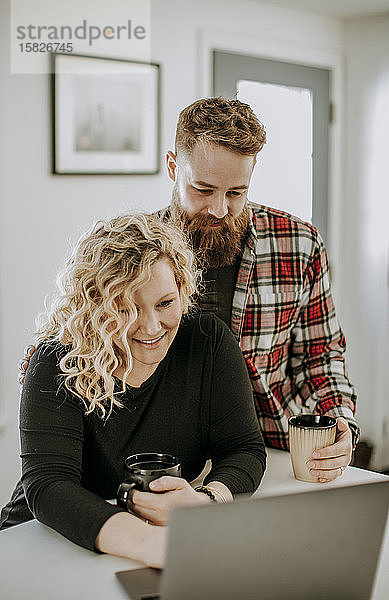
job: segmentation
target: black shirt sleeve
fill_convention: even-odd
[[[62,355],[58,345],[45,343],[38,347],[31,360],[27,372],[22,394],[20,412],[20,426],[22,469],[22,482],[27,502],[31,511],[38,520],[48,525],[71,540],[87,548],[95,550],[95,539],[105,521],[113,514],[122,510],[81,486],[81,471],[84,436],[84,425],[83,416],[85,409],[82,402],[68,393],[59,377],[58,363]]]
[[[253,493],[260,483],[266,467],[266,451],[254,406],[252,389],[245,362],[240,349],[231,331],[219,318],[213,317],[211,324],[214,330],[212,334],[214,344],[211,389],[211,408],[209,450],[212,461],[212,469],[206,478],[205,483],[215,480],[224,483],[234,495],[241,493]]]

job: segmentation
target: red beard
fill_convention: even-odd
[[[200,214],[190,218],[181,207],[176,187],[173,192],[173,198],[171,206],[171,215],[173,223],[185,231],[189,236],[196,254],[199,266],[204,268],[229,266],[233,264],[240,253],[250,220],[250,213],[247,203],[236,218],[228,214],[220,220],[211,215]],[[217,223],[219,227],[211,227]]]

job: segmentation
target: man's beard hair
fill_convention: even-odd
[[[176,185],[173,190],[173,195],[170,210],[172,223],[181,228],[190,238],[199,266],[203,268],[231,266],[242,249],[243,243],[250,220],[250,212],[247,203],[236,218],[228,214],[220,220],[209,214],[200,214],[190,218],[182,208]],[[215,223],[222,223],[216,229],[210,226]]]

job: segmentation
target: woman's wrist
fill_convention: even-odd
[[[200,497],[206,498],[208,503],[215,503],[217,502],[215,494],[206,486],[199,486],[195,488],[195,491],[199,494],[199,498]]]
[[[225,503],[233,501],[233,497],[231,492],[228,487],[224,484],[220,482],[216,481],[208,482],[205,487],[215,496],[216,502],[221,503]]]
[[[225,503],[233,501],[233,497],[231,492],[228,487],[224,484],[217,481],[213,481],[205,485],[194,488],[201,496],[205,497],[202,502],[203,503],[208,502]]]

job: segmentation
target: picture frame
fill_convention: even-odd
[[[160,168],[160,64],[78,54],[52,53],[51,62],[52,126],[52,173],[58,175],[141,175],[158,173]]]

